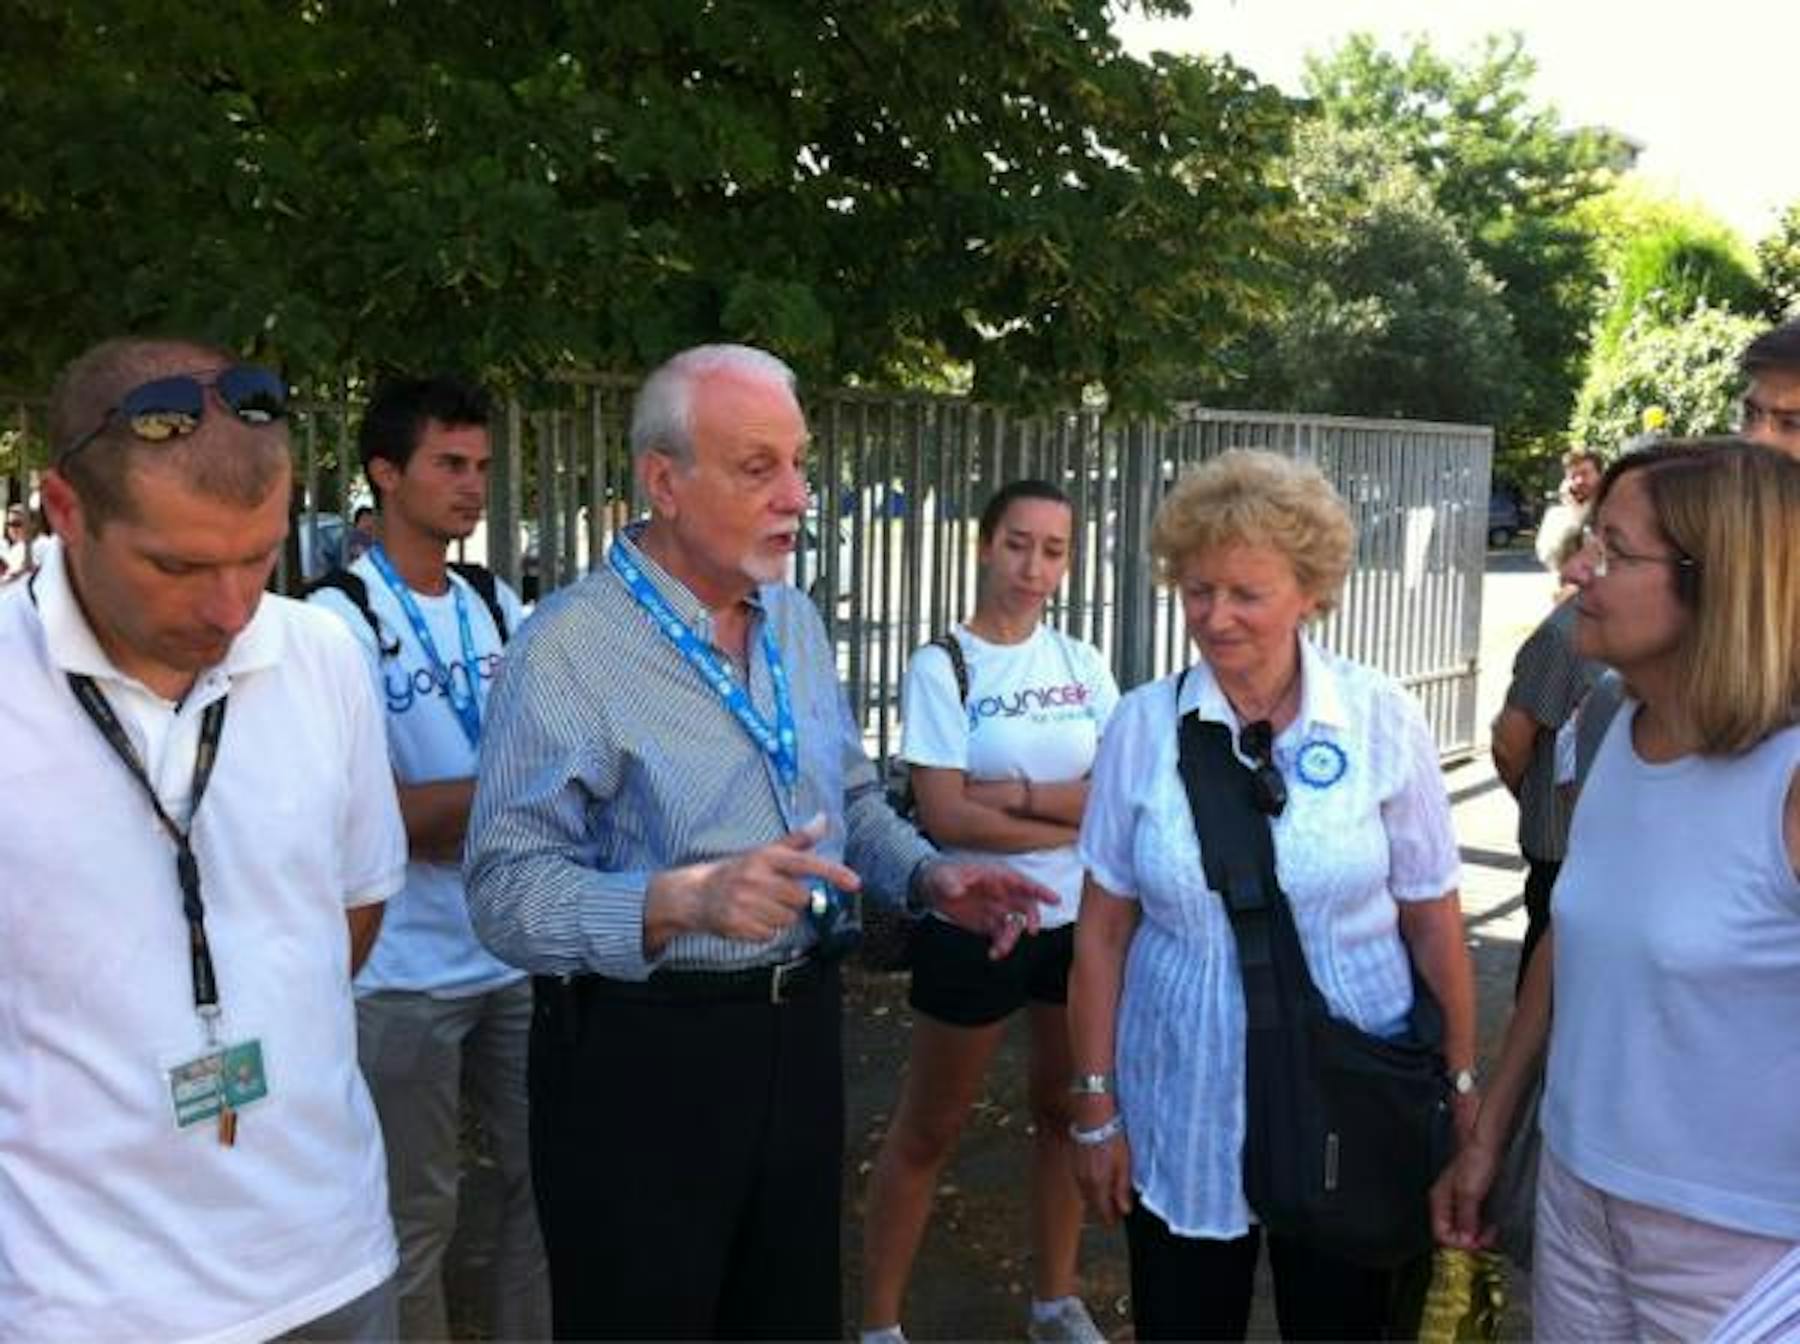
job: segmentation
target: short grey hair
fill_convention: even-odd
[[[691,348],[676,354],[652,372],[639,391],[634,402],[629,439],[634,460],[655,451],[685,464],[693,460],[692,407],[694,387],[706,376],[724,373],[777,383],[791,394],[797,389],[794,371],[778,357],[757,348],[735,344],[710,344]]]

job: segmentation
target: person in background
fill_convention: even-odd
[[[4,544],[0,546],[0,587],[28,578],[40,565],[48,540],[40,528],[34,528],[30,510],[22,503],[14,503],[6,509],[4,528]]]
[[[345,539],[345,564],[350,565],[359,559],[375,544],[377,537],[377,512],[371,505],[360,505],[354,510],[352,525]]]
[[[1482,1213],[1523,1087],[1547,1047],[1533,1271],[1533,1329],[1546,1339],[1700,1339],[1800,1248],[1800,1135],[1793,1104],[1800,1086],[1800,750],[1800,461],[1743,441],[1670,441],[1614,462],[1601,485],[1589,547],[1576,562],[1578,651],[1615,669],[1627,688],[1585,782],[1552,901],[1553,925],[1538,944],[1472,1137],[1432,1192],[1438,1238],[1465,1249],[1491,1241]]]
[[[1580,707],[1604,669],[1575,652],[1574,638],[1577,610],[1571,598],[1565,597],[1542,619],[1517,652],[1503,706],[1491,727],[1491,753],[1497,776],[1519,802],[1518,842],[1528,870],[1523,897],[1528,922],[1520,950],[1516,981],[1521,981],[1529,958],[1548,921],[1550,895],[1566,849],[1572,801],[1558,786],[1557,735]]]
[[[1567,451],[1562,459],[1563,475],[1557,503],[1546,510],[1537,529],[1535,551],[1539,561],[1547,571],[1560,576],[1562,565],[1578,540],[1587,516],[1587,509],[1604,468],[1604,461],[1598,453],[1590,449],[1578,447]]]
[[[1739,405],[1738,430],[1744,439],[1773,447],[1792,456],[1800,456],[1800,319],[1792,319],[1756,337],[1745,350],[1739,362],[1746,386]]]
[[[952,631],[966,668],[966,694],[946,649],[932,645],[917,651],[908,668],[902,699],[902,754],[909,763],[921,827],[949,855],[1005,863],[1057,893],[1059,903],[1041,912],[1042,928],[999,961],[990,957],[986,938],[930,916],[913,929],[910,1003],[917,1014],[900,1101],[871,1175],[864,1229],[863,1341],[904,1341],[898,1322],[907,1279],[930,1217],[934,1192],[1012,1014],[1029,1006],[1032,1139],[1030,1214],[1034,1289],[1027,1329],[1029,1339],[1099,1342],[1102,1337],[1076,1290],[1081,1208],[1067,1133],[1071,1077],[1065,1003],[1083,870],[1074,845],[1098,741],[1119,694],[1100,652],[1044,623],[1045,609],[1067,574],[1073,516],[1068,496],[1049,482],[1021,479],[1003,487],[989,500],[978,523],[979,588],[974,614]]]
[[[486,574],[487,595],[447,561],[450,546],[470,534],[483,516],[490,451],[488,396],[458,378],[395,378],[376,385],[358,437],[362,467],[382,506],[382,537],[346,573],[352,584],[326,582],[309,597],[337,613],[360,644],[386,710],[387,743],[410,848],[405,889],[390,903],[383,934],[356,983],[359,1055],[384,1128],[393,1216],[400,1247],[399,1310],[402,1339],[435,1340],[449,1337],[443,1266],[457,1224],[463,1155],[463,1098],[483,1124],[498,1176],[487,1289],[488,1331],[498,1339],[542,1338],[550,1332],[548,1278],[531,1187],[525,1068],[533,995],[524,973],[490,956],[471,928],[460,864],[488,695],[503,660],[506,637],[525,617],[512,589]]]
[[[1477,1113],[1474,981],[1458,899],[1459,857],[1436,746],[1418,704],[1383,674],[1319,648],[1302,628],[1336,604],[1356,542],[1346,505],[1317,468],[1266,452],[1231,450],[1178,482],[1155,515],[1150,544],[1163,580],[1175,587],[1198,659],[1185,671],[1127,693],[1109,725],[1096,762],[1078,845],[1087,870],[1069,996],[1075,1073],[1094,1082],[1075,1097],[1078,1178],[1090,1209],[1107,1224],[1125,1217],[1138,1339],[1242,1339],[1247,1328],[1261,1231],[1243,1194],[1245,1007],[1234,931],[1221,896],[1208,889],[1187,794],[1177,769],[1179,716],[1190,713],[1227,726],[1245,763],[1280,776],[1268,808],[1276,865],[1314,981],[1333,1014],[1377,1036],[1404,1032],[1413,1001],[1413,967],[1440,1003],[1459,1134]],[[1270,1237],[1277,1317],[1284,1338],[1378,1339],[1389,1321],[1391,1275],[1348,1263],[1295,1238]]]

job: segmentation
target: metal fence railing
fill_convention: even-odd
[[[841,672],[874,754],[884,758],[898,741],[900,680],[910,652],[973,608],[976,524],[980,508],[997,485],[1026,474],[1059,482],[1075,503],[1070,573],[1053,608],[1053,620],[1106,652],[1123,687],[1165,674],[1184,661],[1186,643],[1176,599],[1156,586],[1147,547],[1150,520],[1167,489],[1189,467],[1234,445],[1261,447],[1315,461],[1348,501],[1359,531],[1357,558],[1341,605],[1317,629],[1324,644],[1385,670],[1416,692],[1444,756],[1467,755],[1476,744],[1475,697],[1492,431],[1484,427],[1181,408],[1161,419],[1111,417],[1094,410],[1021,418],[966,399],[834,392],[809,400],[815,492],[793,576],[814,598],[839,651]],[[633,382],[608,376],[564,376],[505,406],[495,425],[488,519],[464,546],[464,558],[486,562],[530,598],[585,574],[618,528],[640,513],[625,441]],[[289,592],[338,559],[345,524],[366,494],[354,462],[355,405],[308,401],[294,415],[297,527],[277,580]],[[13,445],[14,480],[30,480],[42,408],[17,398],[0,404]]]

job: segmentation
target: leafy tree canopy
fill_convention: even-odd
[[[1761,307],[1761,288],[1735,241],[1692,229],[1685,223],[1670,223],[1633,238],[1621,251],[1617,275],[1610,278],[1611,299],[1596,331],[1595,354],[1598,361],[1608,355],[1632,323],[1673,325],[1684,321],[1702,305],[1753,316]]]
[[[1474,257],[1413,166],[1390,141],[1372,129],[1353,130],[1324,120],[1300,128],[1288,168],[1298,202],[1299,240],[1290,257],[1292,287],[1288,299],[1242,358],[1243,383],[1232,395],[1241,404],[1302,411],[1490,423],[1509,411],[1521,361],[1497,284]]]
[[[1763,328],[1758,319],[1702,304],[1680,321],[1670,324],[1647,312],[1628,322],[1610,350],[1598,356],[1575,411],[1571,431],[1576,440],[1611,453],[1645,429],[1645,412],[1658,407],[1666,418],[1665,431],[1678,436],[1728,431],[1741,380],[1736,363],[1744,348]]]
[[[1800,317],[1800,201],[1787,206],[1774,230],[1757,244],[1756,253],[1764,284],[1764,311],[1771,320],[1780,321]]]
[[[1501,427],[1504,441],[1546,440],[1561,432],[1583,371],[1587,334],[1600,277],[1588,230],[1575,207],[1605,187],[1624,160],[1623,144],[1608,131],[1564,126],[1554,108],[1534,101],[1528,87],[1535,68],[1517,33],[1491,37],[1467,60],[1450,60],[1420,39],[1402,54],[1382,50],[1369,35],[1355,35],[1327,55],[1308,59],[1303,82],[1320,115],[1339,125],[1374,130],[1401,148],[1478,260],[1497,281],[1525,362],[1514,410]]]
[[[968,0],[523,0],[502,6],[458,0],[240,0],[174,7],[141,0],[15,0],[0,57],[0,289],[10,318],[0,344],[10,381],[37,382],[91,339],[126,328],[198,330],[285,362],[298,377],[323,382],[390,365],[467,367],[497,378],[534,376],[562,364],[639,368],[692,341],[742,338],[781,351],[809,378],[891,382],[961,363],[980,392],[1016,402],[1050,401],[1097,382],[1123,405],[1150,403],[1245,322],[1264,294],[1268,228],[1281,200],[1266,167],[1286,143],[1287,102],[1226,61],[1128,57],[1111,36],[1107,0],[987,5]],[[1185,13],[1181,0],[1138,0],[1151,13]]]

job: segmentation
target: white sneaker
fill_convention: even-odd
[[[1070,1296],[1059,1300],[1050,1316],[1040,1320],[1034,1313],[1028,1325],[1027,1338],[1035,1344],[1106,1344],[1106,1338],[1092,1318],[1080,1297]]]

